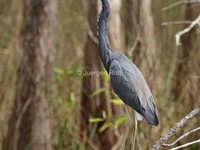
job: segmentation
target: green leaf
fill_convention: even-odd
[[[97,90],[90,95],[90,99],[91,98],[95,96],[98,95],[106,90],[104,89],[106,88],[101,88]]]
[[[106,130],[111,124],[109,122],[105,122],[101,127],[99,130],[99,132],[102,132]]]
[[[104,66],[102,72],[103,70],[103,80],[106,84],[108,82],[110,78],[109,75],[106,70]]]
[[[65,68],[65,75],[69,77],[73,77],[78,75],[77,72],[77,70],[71,68],[67,68],[66,70]]]
[[[75,97],[74,92],[70,92],[67,99],[67,104],[68,108],[73,109],[75,106]]]
[[[62,81],[63,79],[64,78],[60,76],[62,75],[55,75],[53,79],[53,80],[58,81]]]
[[[111,103],[113,103],[115,105],[120,105],[125,103],[120,99],[111,99]]]
[[[124,123],[127,119],[128,119],[126,115],[125,115],[118,117],[114,119],[114,123],[115,127],[117,127]]]
[[[106,112],[104,110],[102,113],[103,118],[106,119]]]
[[[59,133],[59,148],[62,148],[63,146],[64,141],[67,130],[67,120],[65,119],[61,124],[60,130]]]
[[[63,69],[59,68],[53,68],[53,71],[58,74],[64,74],[65,73]]]
[[[102,118],[90,118],[89,121],[91,123],[99,122],[103,122],[105,120]]]

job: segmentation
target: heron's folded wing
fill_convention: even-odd
[[[111,82],[113,89],[118,96],[124,101],[124,103],[128,105],[134,109],[139,113],[142,114],[142,109],[141,104],[140,102],[134,86],[131,85],[124,74],[123,70],[117,60],[113,60],[110,65],[110,76]]]

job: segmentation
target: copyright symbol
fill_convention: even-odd
[[[77,70],[77,75],[82,75],[82,71],[81,70]]]

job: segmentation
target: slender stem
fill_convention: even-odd
[[[129,112],[128,107],[129,106],[125,105],[126,112],[128,117],[128,121],[131,122],[131,118]]]
[[[187,146],[198,143],[200,142],[200,139],[197,140],[192,142],[190,142],[185,144],[171,149],[169,150],[176,150],[187,147]]]
[[[131,119],[128,109],[127,105],[125,105],[126,112],[128,117],[128,122],[126,128],[126,130],[124,136],[122,140],[122,144],[121,145],[120,150],[124,150],[126,140],[130,129],[131,123]]]
[[[135,146],[137,134],[137,127],[138,123],[137,125],[138,122],[136,116],[135,117],[135,130],[133,143],[132,148],[132,150],[135,150]]]
[[[122,141],[121,145],[120,150],[124,150],[125,146],[125,143],[130,129],[131,125],[130,121],[128,121],[126,128],[126,130],[123,138]]]
[[[131,124],[129,122],[126,127],[126,129],[122,142],[120,149],[120,150],[124,150],[126,140],[130,129]]]

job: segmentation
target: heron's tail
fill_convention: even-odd
[[[158,114],[157,109],[156,107],[153,111],[149,109],[146,109],[146,111],[144,115],[143,113],[144,117],[150,125],[153,124],[151,125],[156,125],[156,127],[159,123],[158,118]]]
[[[102,10],[99,18],[98,25],[98,32],[97,30],[98,34],[99,46],[102,47],[108,46],[108,42],[107,27],[107,22],[110,11],[110,6],[108,0],[101,0],[102,4]]]

